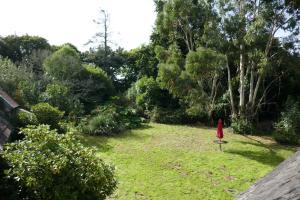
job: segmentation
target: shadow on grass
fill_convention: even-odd
[[[110,138],[122,138],[126,139],[124,138],[133,139],[143,139],[148,135],[142,134],[144,133],[139,133],[139,131],[140,131],[152,128],[154,128],[148,124],[142,124],[142,126],[141,127],[132,129],[126,130],[117,134],[115,134],[111,136],[105,136],[103,137]]]
[[[147,129],[152,128],[151,126],[147,124],[144,124],[140,127],[135,129],[129,130],[110,136],[94,136],[86,135],[82,134],[80,137],[80,140],[85,146],[90,147],[94,147],[98,149],[99,151],[106,152],[112,149],[113,147],[112,145],[108,144],[108,140],[111,138],[114,138],[128,140],[143,140],[149,137],[149,135],[145,134],[141,134],[136,130],[143,130]]]
[[[263,164],[268,165],[274,167],[276,166],[286,158],[283,157],[278,155],[273,151],[263,152],[265,151],[259,151],[241,150],[226,150],[225,152],[227,153],[239,155],[244,157],[248,159],[254,160]]]
[[[112,149],[114,147],[108,144],[108,139],[107,137],[99,136],[87,136],[83,135],[80,139],[81,143],[87,147],[93,147],[102,152],[106,152]]]
[[[246,145],[251,145],[262,148],[261,151],[241,150],[230,150],[224,151],[232,154],[236,154],[261,163],[267,165],[275,167],[276,166],[285,159],[284,157],[277,155],[276,150],[281,150],[281,149],[285,150],[296,151],[295,147],[289,146],[283,146],[279,145],[276,143],[265,144],[260,141],[250,137],[244,136],[247,138],[253,141],[254,142],[248,141],[250,142],[244,141],[240,141],[239,143]],[[269,151],[264,151],[266,149]]]

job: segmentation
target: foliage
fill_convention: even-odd
[[[86,110],[90,111],[91,110],[95,108],[95,106],[96,106],[108,99],[110,96],[114,94],[114,88],[111,80],[105,72],[100,68],[93,65],[89,65],[85,64],[83,66],[83,70],[80,75],[80,78],[76,80],[75,84],[72,86],[72,90],[74,90],[79,99],[85,104]]]
[[[108,136],[111,135],[116,134],[124,130],[124,128],[123,124],[118,122],[118,117],[119,119],[118,113],[117,113],[115,108],[111,107],[109,107],[104,110],[103,108],[103,112],[98,114],[90,118],[83,121],[80,126],[82,131],[85,133],[92,135],[104,135]]]
[[[71,47],[67,45],[65,46],[55,52],[44,61],[44,69],[46,73],[57,80],[63,81],[75,79],[82,70],[80,59],[80,57],[76,50]]]
[[[166,51],[161,49],[157,49],[157,53],[160,58],[161,63],[159,65],[158,80],[162,88],[169,90],[169,92],[180,99],[186,106],[188,114],[199,115],[204,112],[208,112],[208,117],[211,118],[214,109],[216,105],[216,101],[218,97],[218,83],[220,80],[221,71],[225,60],[223,55],[208,48],[198,48],[197,51],[191,51],[186,55],[185,64],[181,53],[176,46],[170,46],[169,50]]]
[[[107,104],[109,105],[102,106],[96,109],[92,112],[92,116],[83,120],[79,126],[79,129],[85,133],[92,135],[104,135],[108,136],[112,135],[117,134],[127,129],[137,128],[141,126],[142,120],[137,114],[136,110],[132,108],[128,107],[121,106],[114,104]]]
[[[121,48],[119,48],[114,51],[109,47],[107,47],[106,52],[104,48],[100,46],[99,48],[95,49],[91,49],[87,52],[84,52],[82,56],[83,57],[82,59],[84,63],[92,64],[102,68],[112,80],[114,84],[117,84],[119,81],[117,76],[119,75],[120,68],[124,65],[125,61],[124,54],[124,50]],[[124,85],[118,85],[121,87]]]
[[[153,122],[169,124],[179,124],[184,123],[185,120],[184,119],[188,117],[186,115],[184,111],[184,110],[179,109],[175,110],[168,109],[159,107],[155,107],[151,112],[151,116],[150,117]]]
[[[300,140],[300,136],[299,132],[300,128],[300,106],[298,101],[295,101],[291,99],[288,99],[286,103],[285,109],[281,114],[281,116],[279,120],[275,125],[276,133],[275,131],[274,137],[277,141],[281,143],[292,144],[299,144]]]
[[[19,111],[16,116],[17,124],[20,127],[26,127],[28,125],[36,125],[38,124],[38,120],[35,114],[24,110],[19,110]]]
[[[40,103],[31,107],[32,112],[35,114],[40,125],[41,124],[48,124],[53,129],[59,129],[59,125],[58,124],[59,122],[62,118],[64,114],[64,112],[60,111],[58,108],[54,107],[47,103]]]
[[[72,95],[71,94],[68,87],[63,84],[59,82],[53,82],[55,83],[48,84],[45,91],[39,96],[40,101],[49,103],[51,105],[58,108],[60,110],[64,111],[69,114],[72,114],[79,115],[83,112],[82,109],[83,109],[81,104],[78,99],[77,99]]]
[[[158,61],[155,55],[154,46],[154,45],[149,44],[151,45],[142,45],[141,47],[133,49],[127,52],[127,51],[122,54],[124,58],[125,62],[120,69],[120,75],[123,79],[122,81],[127,87],[128,88],[135,82],[145,76],[150,77],[154,77],[154,79],[157,75],[158,68],[157,67]]]
[[[2,89],[8,92],[12,95],[15,95],[15,92],[20,81],[30,79],[30,77],[31,77],[29,73],[22,69],[20,69],[13,63],[8,59],[4,59],[0,57],[0,72],[1,70],[0,77],[0,85]]]
[[[60,135],[54,130],[50,130],[48,125],[41,125],[36,127],[32,126],[21,130],[26,135],[25,139],[16,143],[7,144],[3,157],[7,160],[11,168],[7,172],[8,177],[15,179],[21,187],[24,190],[30,195],[26,198],[33,199],[43,199],[47,200],[64,199],[80,199],[84,196],[84,199],[104,199],[113,192],[116,187],[116,182],[114,175],[113,168],[107,165],[100,159],[96,156],[94,151],[88,148],[83,147],[75,138],[71,133]]]
[[[46,87],[44,86],[47,81],[43,80],[37,80],[33,78],[30,80],[24,80],[19,82],[17,86],[16,93],[16,101],[17,101],[22,105],[27,108],[31,108],[29,107],[31,106],[38,103],[39,101],[39,97],[44,89]]]
[[[154,106],[159,104],[161,99],[161,90],[157,82],[151,77],[143,77],[137,81],[129,90],[128,93],[128,97],[133,100],[134,100],[136,104],[146,110],[152,110]]]
[[[210,14],[209,9],[209,3],[211,2],[205,3],[200,1],[187,0],[185,1],[178,0],[167,1],[156,1],[158,11],[155,30],[151,37],[152,41],[157,45],[166,46],[175,43],[179,45],[180,49],[184,52],[192,51],[196,49],[196,43],[203,33],[204,27],[205,22]]]
[[[254,130],[252,122],[251,123],[248,119],[242,118],[233,118],[231,124],[231,128],[232,128],[234,133],[241,134],[252,134]]]
[[[2,39],[3,43],[0,43],[0,55],[4,57],[6,57],[13,61],[15,63],[21,62],[24,58],[31,55],[34,51],[41,50],[49,50],[50,46],[46,39],[42,38],[43,37],[25,35],[21,36],[14,35],[10,35],[3,38]]]

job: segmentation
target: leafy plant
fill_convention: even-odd
[[[151,115],[151,121],[160,123],[173,124],[179,124],[184,123],[185,120],[183,120],[187,117],[184,110],[176,109],[178,110],[171,110],[163,108],[157,107],[155,107],[151,112],[150,117]]]
[[[275,140],[276,140],[281,143],[292,144],[299,144],[300,134],[299,135],[300,121],[300,107],[299,103],[294,101],[290,99],[287,100],[285,111],[281,112],[281,116],[279,120],[275,125],[276,132],[275,132],[274,136]]]
[[[92,135],[106,135],[106,136],[110,135],[117,134],[127,129],[137,128],[141,126],[142,122],[141,117],[138,116],[135,109],[129,107],[125,107],[114,104],[108,104],[110,105],[103,106],[96,109],[92,111],[92,116],[83,120],[82,121],[79,126],[79,129],[85,133]]]
[[[232,120],[231,124],[231,128],[232,128],[234,133],[241,134],[250,134],[252,133],[254,128],[252,123],[248,120],[244,118],[236,118]]]
[[[7,172],[7,177],[15,179],[22,189],[26,191],[28,195],[26,199],[42,199],[49,200],[72,199],[105,199],[108,195],[112,194],[116,187],[116,180],[114,176],[114,168],[105,164],[99,157],[95,156],[94,150],[85,147],[76,139],[72,133],[62,135],[57,134],[56,130],[50,130],[49,125],[42,125],[38,126],[32,126],[21,130],[25,135],[25,139],[17,143],[12,143],[7,145],[3,156],[6,160],[11,168]]]
[[[38,124],[38,120],[35,114],[24,110],[20,110],[17,114],[16,116],[17,124],[20,127],[24,127],[28,125],[36,125]]]
[[[64,114],[64,112],[60,111],[58,108],[54,107],[47,103],[40,103],[35,105],[31,108],[33,113],[36,115],[37,119],[40,124],[46,124],[50,125],[50,127],[54,129],[54,128],[58,129],[59,127],[58,123],[62,118]]]

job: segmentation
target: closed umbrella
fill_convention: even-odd
[[[217,138],[218,136],[220,143],[221,141],[221,140],[223,137],[222,120],[220,119],[218,120],[217,133]]]

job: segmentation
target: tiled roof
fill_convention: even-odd
[[[18,106],[19,108],[19,104],[12,99],[7,93],[0,89],[0,98],[1,98],[7,103],[8,103],[9,106],[13,109],[17,108]]]
[[[288,200],[300,200],[300,150],[292,156],[283,162],[274,170],[256,183],[246,191],[240,194],[236,199],[237,200]]]

